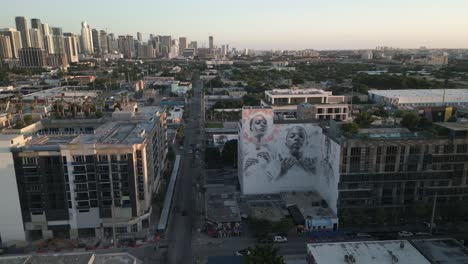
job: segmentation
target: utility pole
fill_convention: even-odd
[[[438,192],[436,191],[433,202],[432,213],[430,224],[430,233],[432,236],[433,231],[434,221],[436,206],[436,204]]]

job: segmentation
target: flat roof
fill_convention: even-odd
[[[373,94],[391,99],[398,99],[398,103],[424,103],[447,102],[447,103],[454,102],[468,102],[468,89],[403,89],[401,90],[369,90],[368,93]]]
[[[446,128],[450,130],[457,131],[468,131],[468,122],[437,122],[436,125]]]
[[[265,91],[266,94],[275,96],[276,95],[330,95],[333,93],[329,91],[325,91],[321,89],[311,88],[302,89],[296,88],[291,88],[289,89],[277,89],[269,90]]]
[[[345,259],[345,255],[351,255],[355,259],[355,263],[378,264],[392,264],[396,263],[403,264],[431,264],[415,247],[405,240],[394,240],[392,241],[370,241],[348,242],[324,243],[307,244],[308,252],[315,260],[317,264],[341,264],[346,263]]]
[[[468,263],[468,253],[464,246],[454,239],[422,239],[420,240],[412,240],[413,245],[424,255],[433,263],[446,264],[444,263],[457,264],[463,264]]]
[[[237,198],[235,193],[225,193],[211,192],[207,191],[205,194],[206,208],[206,219],[217,223],[238,222],[241,220],[239,207],[237,203]]]
[[[336,214],[328,207],[325,208],[321,206],[323,198],[316,192],[309,191],[311,192],[293,192],[295,193],[289,192],[281,193],[281,197],[285,202],[287,206],[297,206],[297,207],[305,218],[309,216],[313,218],[337,218]]]
[[[83,253],[60,253],[56,254],[51,254],[29,255],[7,256],[0,256],[0,264],[105,264],[112,263],[123,264],[127,264],[142,263],[137,258],[128,253],[115,253],[105,254]]]

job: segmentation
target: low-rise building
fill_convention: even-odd
[[[307,262],[310,264],[331,264],[354,263],[383,264],[392,264],[396,263],[407,264],[412,264],[416,263],[421,264],[430,264],[431,262],[424,257],[412,244],[405,240],[395,240],[391,241],[371,241],[323,243],[307,244]]]
[[[468,89],[405,89],[403,90],[368,90],[370,100],[376,103],[381,103],[388,106],[392,106],[397,108],[408,107],[422,107],[445,106],[454,106],[461,105],[468,106]]]

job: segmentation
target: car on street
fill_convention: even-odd
[[[273,241],[275,243],[285,243],[289,240],[286,237],[282,236],[274,236]]]
[[[250,255],[250,253],[249,249],[243,249],[236,252],[237,257],[238,256],[246,256]]]
[[[358,238],[371,238],[372,236],[370,234],[364,233],[357,233],[356,236]]]
[[[415,235],[411,232],[407,231],[399,231],[398,234],[398,236],[403,237],[411,237]]]
[[[180,145],[179,150],[183,150],[184,149],[182,145],[181,147]]]
[[[431,234],[428,232],[416,232],[415,235],[418,236],[428,236]]]

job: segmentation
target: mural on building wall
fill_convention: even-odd
[[[240,151],[241,166],[242,188],[244,194],[278,193],[284,191],[305,191],[312,190],[317,191],[329,204],[335,212],[338,193],[337,187],[338,181],[339,145],[328,138],[317,124],[306,123],[302,124],[273,124],[273,111],[269,109],[244,109],[243,113]]]

